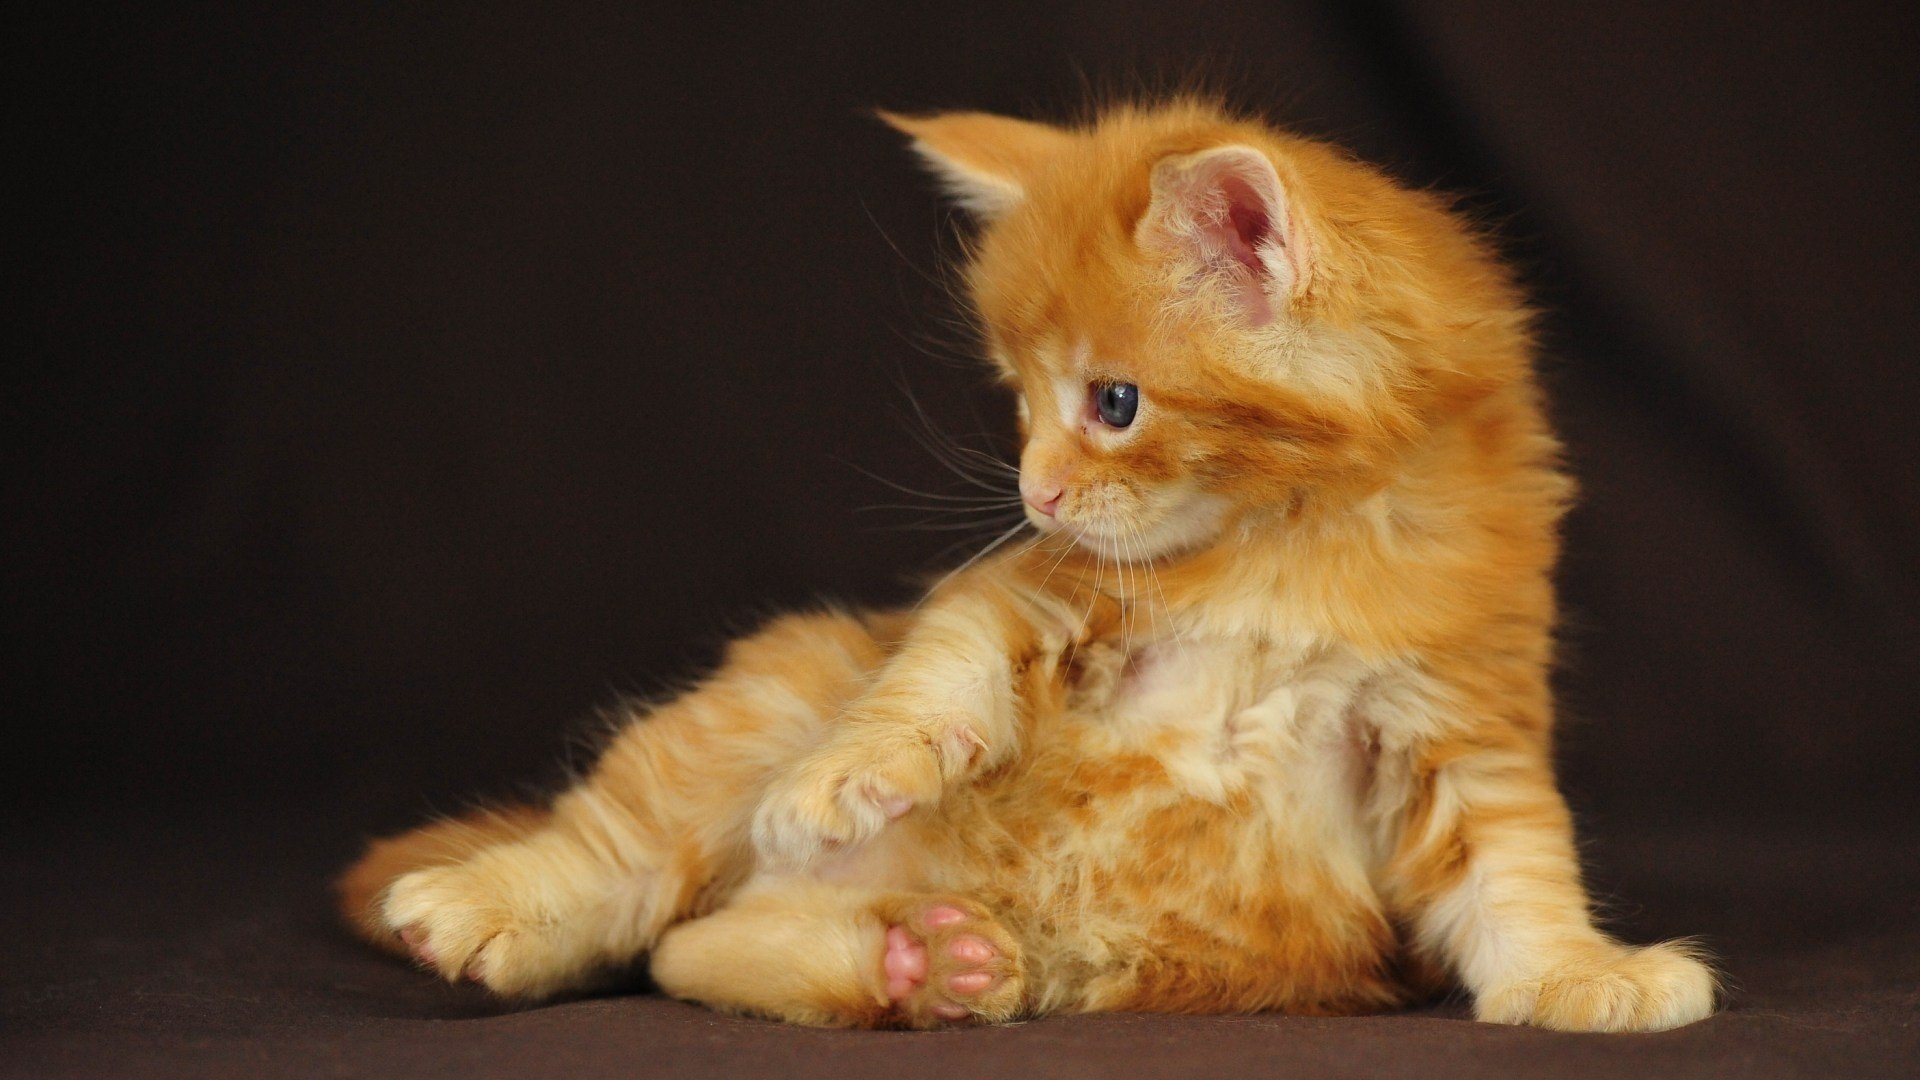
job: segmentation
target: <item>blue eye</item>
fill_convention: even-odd
[[[1102,421],[1112,427],[1119,429],[1127,428],[1135,418],[1139,403],[1138,387],[1130,383],[1100,383],[1092,388],[1096,411]]]

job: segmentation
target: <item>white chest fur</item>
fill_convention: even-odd
[[[1369,806],[1373,800],[1374,760],[1382,735],[1367,706],[1388,675],[1341,648],[1315,644],[1290,649],[1223,639],[1162,640],[1134,650],[1107,679],[1094,678],[1076,710],[1094,744],[1112,752],[1145,753],[1157,759],[1187,796],[1223,804],[1245,797],[1262,820],[1356,870],[1373,862]]]

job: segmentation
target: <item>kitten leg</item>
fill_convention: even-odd
[[[930,599],[903,644],[828,738],[770,785],[752,824],[755,847],[773,864],[802,865],[827,851],[864,841],[917,806],[934,805],[947,788],[1013,757],[1021,741],[1016,659],[1037,654],[1039,633],[1030,621],[1034,604],[981,571]]]
[[[651,945],[665,925],[712,903],[747,875],[752,858],[745,838],[750,814],[771,772],[811,748],[885,655],[887,645],[865,622],[841,613],[786,617],[733,646],[721,670],[703,686],[622,729],[581,784],[488,842],[441,851],[434,826],[379,845],[342,880],[350,920],[377,939],[398,944],[449,979],[470,977],[503,994],[531,998],[588,985],[601,969],[627,964]]]
[[[1688,1024],[1712,1013],[1717,982],[1711,969],[1683,942],[1634,947],[1617,942],[1593,925],[1575,854],[1570,816],[1555,786],[1543,743],[1520,734],[1479,732],[1470,745],[1431,747],[1430,760],[1445,762],[1428,771],[1393,866],[1403,901],[1413,908],[1418,941],[1430,952],[1448,960],[1473,995],[1478,1019],[1576,1031],[1655,1031]]]
[[[412,871],[391,883],[379,905],[379,919],[409,947],[416,959],[450,979],[465,977],[507,997],[538,997],[587,986],[602,969],[624,963],[644,951],[674,913],[679,898],[672,882],[685,874],[668,853],[653,849],[637,834],[622,834],[591,823],[586,803],[594,793],[576,791],[556,803],[550,826],[520,840],[485,848],[464,861]]]
[[[398,835],[373,841],[364,855],[337,880],[335,885],[342,911],[352,929],[374,946],[404,956],[411,950],[383,921],[379,905],[390,885],[400,877],[419,869],[463,863],[483,850],[532,835],[545,826],[551,814],[547,807],[512,806],[477,810],[455,818],[445,818]]]
[[[1010,1020],[1021,1012],[1025,996],[1018,943],[988,912],[968,901],[930,894],[876,895],[815,882],[785,881],[775,888],[745,896],[712,915],[677,925],[662,938],[651,959],[653,979],[667,993],[716,1007],[811,1026],[928,1028]]]

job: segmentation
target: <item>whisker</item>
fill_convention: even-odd
[[[1176,642],[1182,646],[1185,644],[1183,631],[1160,582],[1157,570],[1149,560],[1150,581],[1159,596],[1162,608],[1165,612]]]
[[[966,444],[958,437],[938,427],[925,412],[911,392],[907,390],[907,395],[927,440],[924,444],[930,451],[944,452],[952,464],[965,469],[987,468],[993,472],[1017,478],[1020,469],[998,456]],[[984,432],[975,432],[975,437],[992,438]],[[974,411],[969,403],[969,412]],[[974,418],[978,424],[977,412]]]
[[[1153,635],[1156,641],[1162,637],[1161,612],[1154,597],[1158,590],[1157,571],[1153,559],[1149,556],[1143,560],[1143,576],[1147,579],[1148,589],[1145,598]],[[1130,526],[1136,541],[1143,552],[1147,549],[1144,534],[1136,527]]]
[[[970,477],[986,477],[995,475],[984,471],[981,463],[962,456],[959,451],[968,449],[957,444],[951,437],[931,427],[932,421],[922,413],[910,420],[896,410],[894,415],[908,425],[908,434],[943,466]],[[1002,466],[1004,471],[1017,473],[998,459],[977,451],[971,451],[986,461]]]
[[[949,581],[975,564],[1010,540],[1023,528],[1028,527],[1028,523],[1024,518],[998,536],[984,548],[945,575],[926,591],[920,602],[915,605],[915,610]]]
[[[930,333],[917,331],[912,333],[890,326],[891,333],[903,343],[920,354],[949,367],[977,370],[978,359],[974,352],[961,342],[952,341]],[[956,322],[942,321],[949,331],[963,329],[962,325]]]
[[[877,233],[903,264],[920,276],[927,283],[940,290],[951,299],[960,299],[955,282],[950,276],[944,276],[927,270],[905,253],[881,224],[865,201],[860,199],[859,206]]]
[[[1148,588],[1141,591],[1141,598],[1144,602],[1149,619],[1150,640],[1158,640],[1160,635],[1159,614],[1155,606],[1152,589],[1154,569],[1151,557],[1145,556],[1146,547],[1144,536],[1135,524],[1129,523],[1127,527],[1130,547],[1137,551],[1136,559],[1139,565],[1140,576],[1147,582]]]
[[[970,537],[963,537],[941,549],[932,559],[933,563],[942,564],[958,549],[970,548],[979,541]],[[999,526],[997,524],[984,527],[983,531],[988,531]]]
[[[1020,470],[1013,465],[984,451],[966,445],[950,438],[949,445],[951,449],[978,459],[980,464],[1017,478]]]
[[[1074,539],[1063,532],[1059,534],[1064,537],[1067,541],[1062,547],[1060,554],[1050,566],[1048,571],[1041,584],[1039,591],[1044,594],[1046,587],[1059,567],[1073,551],[1076,546]]]
[[[918,439],[925,448],[939,456],[950,465],[962,470],[977,463],[957,457],[955,453],[964,453],[1004,473],[1018,477],[1018,469],[995,456],[961,444],[932,421],[910,386],[903,377],[897,385],[913,410],[920,431],[925,433],[927,439]]]
[[[876,531],[947,532],[980,532],[986,530],[997,529],[1012,524],[1009,518],[991,518],[966,522],[943,523],[926,520],[897,525],[880,526]]]
[[[1012,497],[970,497],[943,497],[941,501],[950,501],[964,504],[957,506],[948,506],[898,503],[894,504],[873,504],[855,508],[854,512],[871,512],[887,510],[901,510],[946,513],[969,513],[992,509],[1014,510],[1020,506],[1020,499]],[[918,493],[926,498],[931,493]]]
[[[1046,533],[1036,532],[1035,537],[1009,556],[1009,561],[1015,560],[1030,551],[1041,546],[1052,537]]]
[[[971,502],[975,500],[990,501],[1001,498],[1012,500],[1016,497],[1002,493],[994,496],[960,495],[944,494],[924,491],[909,487],[873,472],[858,464],[843,458],[835,458],[842,464],[877,482],[904,494],[946,502]]]
[[[1090,599],[1087,611],[1076,634],[1069,653],[1068,664],[1070,665],[1077,656],[1077,650],[1082,640],[1087,636],[1100,595],[1100,586],[1104,580],[1105,555],[1103,544],[1095,546],[1094,551],[1096,558],[1096,580],[1090,592]],[[1080,581],[1084,584],[1085,576],[1083,571]]]
[[[930,427],[931,421],[919,410],[916,402],[916,413],[923,430],[917,429],[911,421],[901,418],[907,425],[908,435],[942,467],[973,486],[993,491],[1001,490],[999,484],[1007,477],[1017,478],[1018,470],[982,452],[953,443],[951,438]],[[982,471],[983,465],[960,455],[959,451],[966,451],[999,467],[1005,475]]]

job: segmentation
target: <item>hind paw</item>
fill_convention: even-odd
[[[382,920],[400,938],[416,962],[451,981],[466,979],[506,997],[540,997],[568,987],[579,973],[580,963],[551,928],[517,914],[485,877],[458,865],[425,869],[402,876],[388,890],[381,909]]]
[[[922,902],[898,913],[899,920],[888,927],[881,965],[887,994],[899,1019],[908,1026],[922,1028],[1009,1020],[1019,1012],[1023,991],[1017,944],[997,923],[974,905],[949,901]]]

